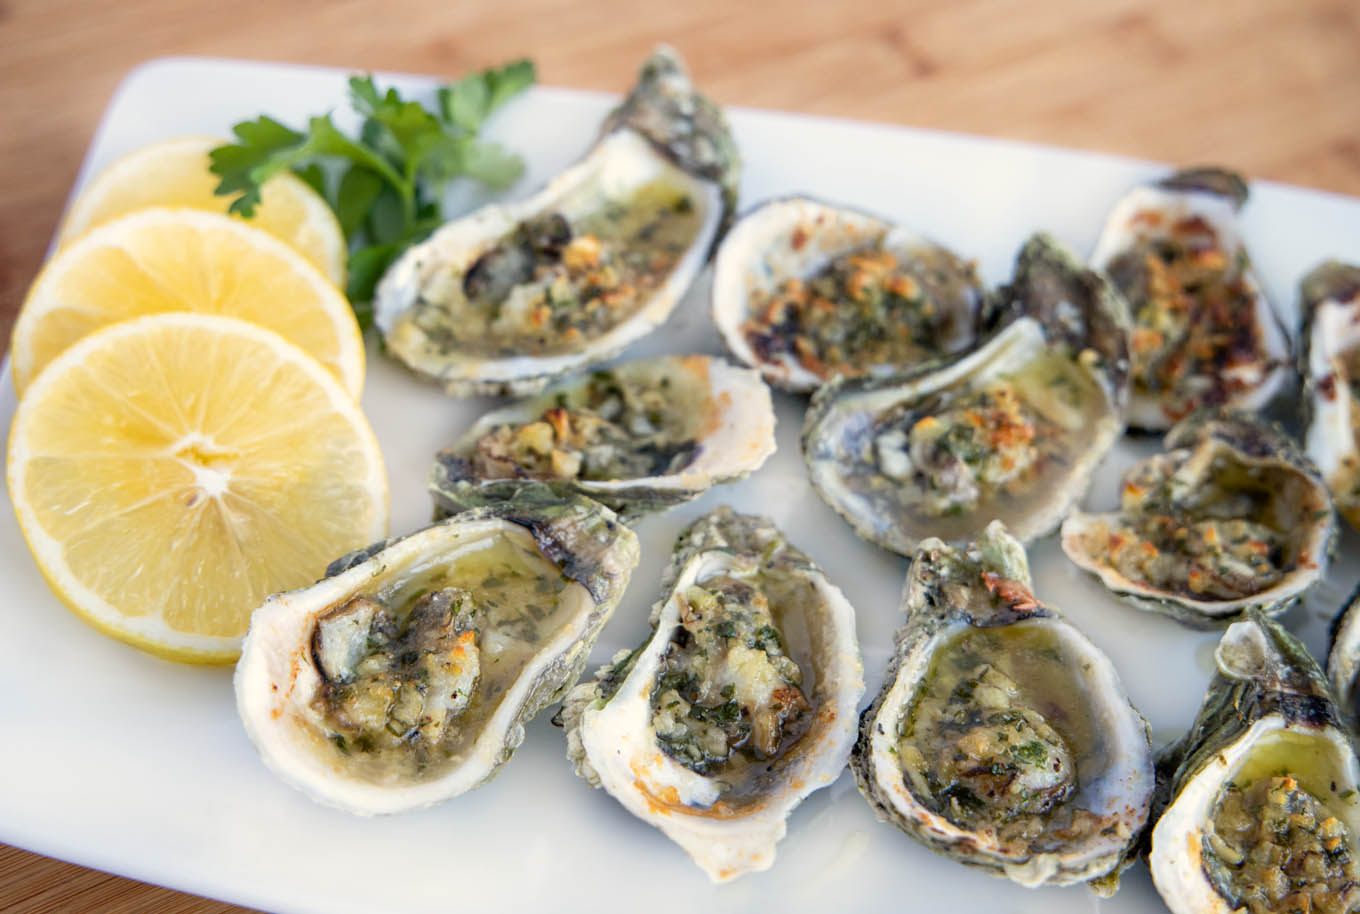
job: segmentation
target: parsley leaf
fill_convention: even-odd
[[[433,109],[403,97],[394,88],[380,89],[371,74],[349,78],[349,102],[363,120],[357,137],[346,136],[327,114],[310,118],[305,131],[297,131],[266,115],[234,125],[235,142],[211,150],[211,171],[220,179],[215,193],[234,197],[229,211],[250,218],[259,204],[261,186],[274,174],[291,170],[320,193],[335,212],[349,247],[349,298],[366,326],[367,304],[382,273],[407,247],[422,240],[443,221],[442,203],[447,182],[465,176],[500,190],[523,174],[523,160],[500,145],[477,140],[484,121],[501,105],[535,81],[533,62],[522,60],[470,75],[437,91]]]

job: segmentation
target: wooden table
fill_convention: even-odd
[[[23,295],[37,270],[101,111],[124,72],[145,59],[168,54],[212,55],[448,75],[526,55],[536,60],[543,83],[617,91],[629,85],[639,61],[656,41],[670,41],[686,55],[700,85],[721,102],[917,125],[1180,162],[1222,162],[1256,176],[1360,195],[1360,9],[1352,0],[852,0],[803,4],[675,0],[502,0],[379,2],[375,0],[249,0],[196,4],[175,0],[134,0],[105,4],[55,0],[0,0],[0,177],[0,341],[6,341]],[[0,845],[0,910],[18,914],[89,911],[107,914],[208,914],[242,909],[90,871]]]

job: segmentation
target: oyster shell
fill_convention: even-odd
[[[1316,268],[1301,281],[1301,307],[1304,323],[1301,338],[1300,373],[1305,383],[1306,429],[1304,441],[1307,454],[1318,467],[1331,492],[1337,509],[1355,529],[1360,530],[1360,267],[1330,260]]]
[[[1266,299],[1245,250],[1237,224],[1237,214],[1248,198],[1247,185],[1239,175],[1217,167],[1181,170],[1152,185],[1134,189],[1115,205],[1092,255],[1091,264],[1107,272],[1129,302],[1134,322],[1131,340],[1132,382],[1128,419],[1130,427],[1161,431],[1203,406],[1219,406],[1253,411],[1264,407],[1284,385],[1289,373],[1289,343],[1282,324]]]
[[[1335,694],[1337,704],[1343,717],[1354,727],[1360,719],[1360,586],[1357,587],[1332,622],[1329,653],[1327,660],[1327,674]]]
[[[1107,588],[1139,608],[1169,614],[1188,625],[1203,628],[1225,625],[1254,608],[1273,615],[1284,611],[1323,578],[1337,527],[1326,490],[1315,468],[1284,431],[1272,423],[1249,414],[1207,410],[1182,420],[1165,437],[1165,453],[1149,457],[1132,467],[1121,482],[1121,510],[1102,514],[1073,513],[1063,524],[1060,543],[1070,560],[1098,576]]]
[[[270,597],[253,615],[234,681],[240,718],[267,766],[284,780],[323,803],[360,814],[391,813],[433,804],[485,783],[523,740],[525,723],[576,681],[599,632],[611,615],[638,560],[637,538],[606,509],[582,497],[565,502],[546,490],[527,490],[501,505],[473,510],[412,534],[339,559],[314,586]]]
[[[693,89],[679,57],[662,47],[644,64],[637,87],[605,121],[600,139],[582,161],[564,171],[534,196],[515,204],[488,206],[440,228],[429,239],[407,250],[383,277],[375,295],[374,318],[389,351],[418,374],[441,382],[451,395],[528,393],[542,388],[551,378],[611,357],[664,321],[702,268],[734,205],[740,164],[722,112]]]
[[[1013,283],[999,293],[992,320],[1005,325],[982,346],[955,361],[883,378],[836,378],[817,391],[804,420],[802,451],[814,489],[865,539],[906,556],[927,535],[961,543],[977,536],[991,519],[1002,519],[1022,542],[1051,532],[1085,491],[1094,468],[1123,431],[1122,408],[1127,390],[1126,320],[1122,301],[1102,275],[1082,267],[1050,237],[1036,234],[1021,250]]]
[[[895,637],[895,648],[881,693],[864,712],[851,762],[860,790],[878,815],[935,851],[1030,887],[1102,880],[1100,890],[1113,891],[1116,872],[1127,861],[1148,817],[1154,783],[1147,723],[1130,703],[1108,658],[1079,631],[1033,595],[1024,548],[995,521],[965,550],[933,538],[922,543],[913,556],[902,595],[906,621]]]
[[[514,491],[525,478],[542,480],[557,490],[584,494],[620,512],[627,520],[695,498],[714,484],[739,480],[757,469],[774,450],[774,416],[770,392],[757,373],[708,356],[690,355],[633,361],[558,384],[536,396],[482,416],[453,446],[437,454],[429,483],[437,515],[492,501]]]
[[[1217,669],[1192,728],[1168,761],[1170,801],[1151,832],[1150,868],[1157,889],[1174,914],[1259,914],[1278,911],[1350,912],[1360,903],[1360,843],[1360,770],[1350,739],[1339,725],[1333,701],[1320,670],[1305,648],[1276,622],[1256,612],[1226,629],[1215,654]]]
[[[793,391],[811,391],[836,374],[888,374],[971,347],[978,334],[984,293],[972,265],[934,242],[877,216],[801,196],[767,201],[741,217],[725,237],[714,260],[712,317],[729,350],[739,362],[758,368],[771,384]]]
[[[790,544],[769,521],[722,507],[699,519],[682,534],[663,578],[664,597],[652,611],[653,634],[637,650],[626,650],[569,693],[560,715],[567,729],[569,757],[581,777],[606,790],[628,810],[678,842],[715,882],[770,867],[789,812],[808,794],[833,782],[843,769],[854,737],[855,710],[864,688],[852,607],[810,559]]]

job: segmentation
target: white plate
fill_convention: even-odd
[[[773,869],[717,888],[667,839],[576,778],[565,758],[563,736],[540,714],[521,749],[493,783],[431,810],[368,821],[318,806],[268,774],[235,717],[229,669],[199,669],[162,662],[99,635],[59,605],[40,578],[8,510],[0,518],[5,630],[0,642],[0,841],[74,862],[208,896],[280,912],[520,910],[744,911],[755,905],[789,911],[941,908],[956,912],[1123,912],[1163,910],[1143,866],[1132,869],[1115,899],[1101,902],[1083,888],[1028,891],[938,857],[872,816],[848,773],[795,810]],[[892,216],[975,258],[989,285],[1008,278],[1014,254],[1028,233],[1043,227],[1081,252],[1090,251],[1109,205],[1132,184],[1163,172],[1163,166],[1017,143],[761,111],[731,110],[746,164],[742,205],[801,190]],[[778,394],[778,452],[755,477],[638,525],[645,558],[592,660],[639,642],[671,540],[683,524],[721,502],[770,515],[827,570],[856,606],[870,693],[878,688],[889,652],[905,560],[865,544],[809,489],[797,447],[802,401]],[[232,123],[265,112],[293,125],[322,110],[346,110],[344,72],[227,61],[167,58],[139,68],[120,86],[80,172],[80,180],[146,142],[182,134],[224,134]],[[1111,656],[1161,744],[1187,727],[1200,703],[1216,638],[1123,606],[1070,564],[1051,537],[1031,549],[1037,594],[1062,610]],[[431,456],[488,406],[487,401],[451,401],[394,367],[370,346],[370,373],[363,404],[382,443],[392,485],[392,533],[417,529],[429,516],[424,481]],[[1270,295],[1292,310],[1298,277],[1327,255],[1360,261],[1360,201],[1307,190],[1256,183],[1243,228]],[[584,152],[612,98],[583,92],[534,88],[497,117],[490,132],[527,156],[528,173],[511,195],[523,195]],[[1360,577],[1360,537],[1348,532],[1328,580],[1286,618],[1316,652],[1324,646],[1326,621]],[[629,357],[667,351],[721,352],[708,317],[706,274],[663,330],[632,349]],[[1097,476],[1090,504],[1113,505],[1115,478],[1146,444],[1123,444]],[[8,370],[0,387],[0,424],[9,425],[16,401]],[[434,80],[398,77],[402,89],[428,93]]]

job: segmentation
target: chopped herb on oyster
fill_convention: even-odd
[[[734,205],[739,162],[727,125],[719,109],[693,90],[680,59],[664,47],[645,62],[638,85],[605,122],[601,138],[581,162],[566,170],[532,198],[506,206],[489,206],[440,228],[426,241],[409,249],[382,278],[373,304],[387,350],[419,374],[441,382],[450,394],[527,393],[542,388],[551,378],[611,357],[664,321],[703,266]]]
[[[489,780],[524,738],[524,724],[577,680],[599,631],[609,619],[638,560],[637,538],[607,509],[585,499],[564,500],[547,491],[527,489],[500,505],[472,510],[415,533],[337,560],[317,585],[271,597],[254,614],[234,679],[238,708],[247,731],[266,764],[283,779],[321,802],[360,814],[392,813],[445,800]]]
[[[1327,492],[1315,468],[1281,428],[1249,414],[1207,410],[1182,420],[1165,437],[1166,452],[1140,461],[1123,477],[1120,511],[1102,514],[1075,513],[1062,525],[1061,546],[1075,564],[1099,576],[1105,586],[1139,608],[1170,614],[1187,625],[1205,627],[1228,624],[1253,607],[1274,615],[1288,608],[1323,577],[1336,525]]]
[[[994,518],[1003,520],[1023,542],[1052,531],[1086,489],[1092,471],[1123,431],[1122,410],[1127,388],[1126,316],[1122,301],[1101,275],[1081,267],[1051,238],[1038,234],[1022,248],[1013,283],[999,295],[993,320],[1008,323],[986,343],[958,360],[883,378],[836,378],[815,393],[802,432],[803,453],[813,487],[863,538],[904,555],[928,535],[962,543],[975,536]]]
[[[1217,669],[1194,725],[1170,758],[1169,802],[1152,831],[1149,865],[1157,889],[1174,914],[1269,914],[1304,911],[1344,914],[1360,907],[1360,796],[1360,770],[1350,738],[1340,727],[1332,697],[1320,670],[1303,645],[1274,621],[1254,611],[1227,629],[1216,650]]]
[[[1266,406],[1288,377],[1289,343],[1279,319],[1265,298],[1240,237],[1236,215],[1248,197],[1247,185],[1237,174],[1215,167],[1182,170],[1151,186],[1136,188],[1115,205],[1090,261],[1107,272],[1132,306],[1133,326],[1130,349],[1132,372],[1129,426],[1161,431],[1203,406],[1223,406],[1251,410]]]
[[[1330,260],[1316,268],[1301,280],[1301,308],[1304,320],[1301,341],[1300,373],[1305,383],[1306,431],[1304,437],[1306,450],[1326,481],[1338,510],[1356,530],[1360,530],[1360,267]]]
[[[854,737],[854,713],[864,688],[852,607],[816,566],[764,518],[737,514],[724,506],[699,519],[682,534],[663,578],[664,597],[652,610],[653,635],[636,650],[624,651],[569,693],[560,715],[568,736],[568,755],[582,778],[605,789],[630,811],[681,845],[715,882],[770,867],[788,815],[806,795],[834,781],[843,769]]]
[[[1108,658],[1069,623],[1034,596],[1023,546],[995,521],[965,550],[929,538],[914,553],[902,596],[906,621],[895,637],[895,650],[882,691],[862,716],[851,763],[861,792],[879,816],[939,853],[1031,887],[1097,881],[1093,887],[1104,895],[1113,890],[1148,817],[1153,787],[1153,763],[1146,721],[1131,705]]]
[[[501,498],[527,480],[542,480],[557,490],[583,493],[632,519],[695,498],[715,484],[738,480],[755,471],[775,449],[774,416],[769,390],[755,371],[737,368],[720,359],[693,355],[638,360],[560,383],[534,397],[493,412],[480,419],[453,446],[437,454],[429,483],[438,515]]]
[[[967,349],[977,338],[983,293],[973,265],[932,241],[870,214],[801,197],[770,200],[740,218],[723,241],[714,262],[713,319],[736,359],[759,369],[772,384],[795,391],[810,391],[835,375],[886,374]]]

